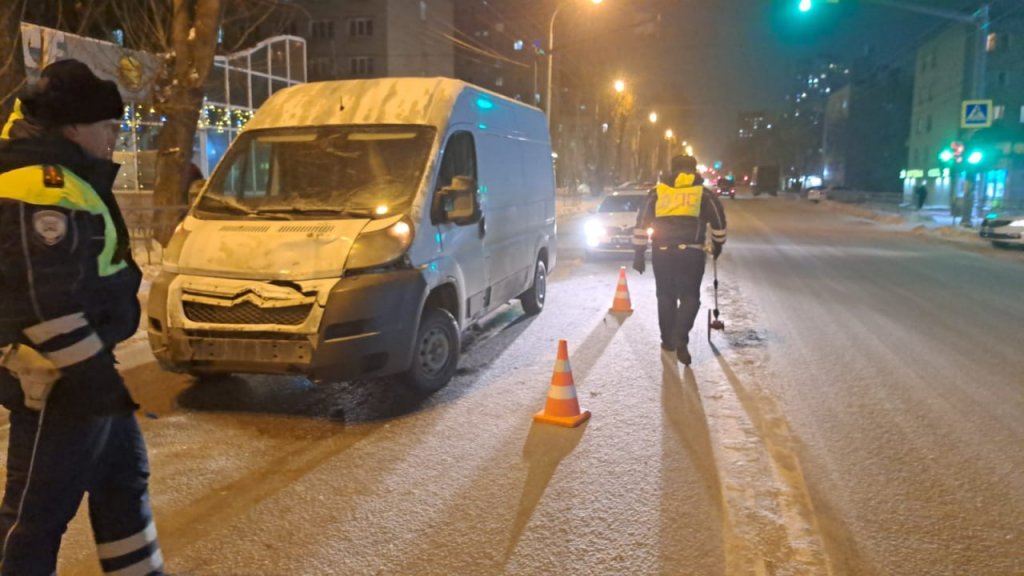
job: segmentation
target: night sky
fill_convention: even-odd
[[[689,122],[679,128],[684,137],[696,144],[702,160],[720,157],[727,144],[735,135],[736,116],[739,111],[762,109],[781,111],[785,103],[784,98],[793,81],[790,72],[798,59],[819,55],[830,55],[853,59],[870,47],[875,65],[912,63],[916,46],[924,39],[952,23],[938,18],[870,4],[868,0],[857,2],[842,0],[841,4],[826,4],[824,0],[815,0],[815,11],[804,15],[795,8],[799,0],[681,0],[664,12],[667,49],[664,53],[665,81],[671,85],[670,93],[685,93],[692,112]],[[907,0],[907,2],[971,12],[981,4],[976,0]],[[992,4],[996,13],[1008,6],[1018,10],[1023,0],[995,0]]]

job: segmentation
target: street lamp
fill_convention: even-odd
[[[674,133],[672,129],[667,129],[665,132],[665,139],[670,140],[674,137]]]
[[[655,112],[651,112],[649,115],[649,121],[653,124],[657,123],[658,118],[658,114]]]
[[[549,126],[551,122],[552,108],[552,95],[554,52],[554,30],[556,19],[562,8],[574,0],[565,0],[557,6],[551,17],[549,25],[548,60],[547,80],[545,106],[546,108]],[[592,4],[597,5],[601,4],[604,0],[589,0]]]
[[[620,79],[619,80],[615,80],[614,85],[614,90],[618,93],[623,93],[626,88],[625,82]]]

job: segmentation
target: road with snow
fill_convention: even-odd
[[[684,369],[660,351],[652,274],[628,276],[635,314],[621,321],[608,315],[622,258],[583,261],[580,216],[560,221],[560,264],[551,279],[547,309],[538,317],[526,318],[514,303],[466,335],[462,368],[450,386],[424,401],[403,395],[383,381],[313,385],[298,377],[241,377],[201,385],[142,361],[124,372],[142,408],[153,473],[152,494],[164,555],[174,575],[250,575],[721,574],[995,575],[1024,573],[1024,362],[1018,337],[1024,324],[1024,256],[905,232],[896,227],[792,200],[742,198],[727,203],[731,237],[719,265],[724,332],[706,341],[703,309],[693,334],[694,366]],[[567,339],[580,401],[594,416],[577,430],[533,424],[531,417],[544,404],[559,339]],[[99,574],[84,508],[64,540],[60,574]]]

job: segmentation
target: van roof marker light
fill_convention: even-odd
[[[385,205],[381,205],[376,207],[374,211],[376,215],[385,215],[389,213],[389,208]]]
[[[478,124],[478,128],[481,130],[487,130],[488,128],[489,127],[485,124],[482,123]]]
[[[489,110],[494,108],[495,106],[494,102],[485,98],[481,97],[476,100],[476,105],[479,109],[484,110]]]

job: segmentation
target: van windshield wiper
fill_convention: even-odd
[[[372,218],[373,216],[370,210],[351,209],[341,208],[320,208],[298,207],[280,207],[262,208],[255,211],[254,214],[260,215],[265,214],[295,214],[308,215],[345,216],[363,218]]]
[[[226,208],[233,212],[248,215],[255,215],[256,211],[238,203],[238,201],[228,197],[213,195],[206,195],[199,201],[198,209],[209,209],[209,207],[203,205],[208,201],[217,204],[221,207]]]

